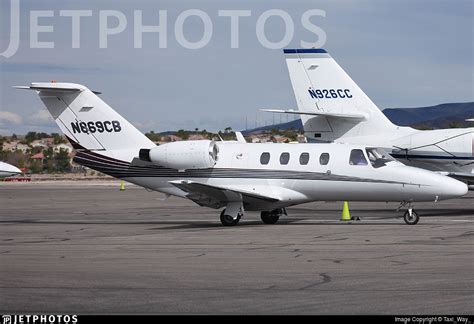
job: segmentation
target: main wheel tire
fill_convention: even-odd
[[[404,215],[404,221],[409,225],[414,225],[418,223],[420,219],[419,215],[414,211],[416,210],[412,210],[412,214],[410,217],[410,214],[408,210],[407,210]]]
[[[276,214],[266,211],[262,211],[261,214],[261,218],[264,224],[276,224],[278,221],[280,216],[278,215],[280,214]]]
[[[227,226],[234,226],[238,224],[241,218],[241,215],[238,215],[236,219],[235,219],[230,215],[225,214],[226,209],[225,209],[221,212],[220,217],[220,218],[222,225]]]

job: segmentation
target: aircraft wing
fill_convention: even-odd
[[[185,180],[168,181],[168,182],[187,193],[187,198],[202,206],[205,206],[213,208],[219,208],[226,205],[229,202],[241,201],[245,203],[252,203],[259,202],[270,203],[279,201],[279,198],[270,196],[266,194],[262,194],[257,192],[244,190],[240,188],[235,188],[231,186],[217,186],[199,183],[197,182]]]
[[[366,120],[367,118],[368,117],[364,114],[360,113],[339,113],[333,112],[315,111],[311,112],[305,111],[288,110],[270,109],[261,109],[261,111],[268,112],[278,113],[293,114],[299,115],[320,116],[332,117],[341,118],[351,119],[362,120]]]

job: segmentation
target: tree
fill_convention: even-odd
[[[31,172],[32,173],[39,173],[43,171],[43,166],[41,162],[41,160],[35,160],[30,163],[29,169]]]
[[[188,132],[183,129],[181,129],[176,132],[176,136],[180,137],[181,139],[186,140],[189,138],[189,132]]]
[[[412,127],[419,130],[432,130],[434,129],[430,126],[425,124],[421,124],[419,125],[414,125],[410,126]]]
[[[56,145],[63,143],[66,143],[66,139],[65,141],[64,137],[57,133],[52,133],[51,135],[53,138],[53,143]]]
[[[161,140],[161,138],[160,134],[155,133],[154,131],[151,131],[145,134],[145,136],[146,136],[152,141],[156,142]]]
[[[43,151],[44,157],[44,166],[48,173],[51,173],[55,171],[54,162],[54,152],[52,147],[48,147],[47,149]]]
[[[54,156],[56,170],[62,172],[69,171],[70,167],[70,161],[69,154],[67,150],[61,148],[59,152],[55,154],[55,158]]]
[[[454,121],[453,121],[449,123],[449,128],[460,128],[463,126],[459,124],[461,123]]]
[[[38,138],[36,139],[41,139],[50,137],[50,135],[46,134],[48,133],[41,132],[39,133],[37,133],[36,137]],[[56,134],[56,135],[60,135],[56,133],[52,133],[51,136],[53,136]]]
[[[32,131],[28,132],[25,136],[25,140],[27,144],[28,142],[28,144],[32,142],[37,139],[37,133],[35,132]]]
[[[298,134],[296,130],[292,128],[293,129],[290,129],[283,131],[283,136],[288,138],[292,141],[296,141],[297,140],[297,136]]]
[[[6,160],[5,161],[10,164],[14,165],[20,168],[24,168],[26,165],[28,160],[28,156],[21,151],[16,151],[14,152],[10,152],[8,155]]]

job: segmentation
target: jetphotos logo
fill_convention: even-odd
[[[36,315],[32,314],[24,315],[14,314],[16,315],[2,315],[2,324],[47,324],[45,323],[52,324],[74,324],[78,322],[78,318],[77,315]]]
[[[9,44],[0,44],[0,55],[6,58],[11,57],[17,53],[20,47],[20,35],[27,34],[28,47],[34,49],[53,49],[56,45],[54,40],[57,34],[63,36],[64,30],[70,30],[67,41],[72,49],[82,48],[80,46],[107,48],[111,38],[126,40],[131,48],[142,48],[146,45],[144,34],[154,34],[153,40],[159,48],[167,48],[172,41],[184,48],[194,50],[204,48],[212,42],[215,26],[222,30],[227,29],[228,44],[229,48],[239,48],[241,25],[254,25],[254,32],[245,34],[245,37],[255,37],[260,45],[269,49],[280,49],[287,46],[292,42],[304,48],[322,48],[326,41],[326,32],[316,24],[326,17],[326,11],[318,9],[308,9],[296,18],[283,9],[268,9],[264,11],[253,12],[249,9],[245,10],[214,10],[188,9],[177,13],[169,14],[167,10],[160,8],[158,4],[156,10],[144,10],[131,8],[127,11],[90,9],[72,10],[63,10],[55,8],[55,10],[28,10],[25,15],[22,11],[21,0],[10,0],[10,35],[2,38],[9,40]],[[80,37],[85,25],[97,26],[93,37],[88,33],[87,37]],[[304,29],[304,33],[308,39],[295,39],[295,27]],[[272,23],[285,27],[277,32],[270,27]],[[3,5],[3,15],[8,16],[8,5]],[[28,17],[26,23],[20,17]],[[128,36],[132,32],[133,40]],[[63,2],[58,0],[58,6]]]

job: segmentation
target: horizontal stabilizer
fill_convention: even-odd
[[[364,114],[360,113],[335,113],[333,112],[315,111],[310,112],[306,111],[284,110],[272,109],[260,109],[265,112],[279,113],[294,114],[299,115],[318,116],[322,116],[340,118],[353,119],[362,120],[366,120],[367,118],[368,117]]]
[[[14,88],[20,89],[40,91],[56,92],[63,93],[82,91],[86,89],[84,86],[74,84],[66,83],[59,83],[51,82],[49,83],[32,83],[32,86],[14,86]],[[95,94],[101,94],[101,92],[95,91],[91,91]]]

